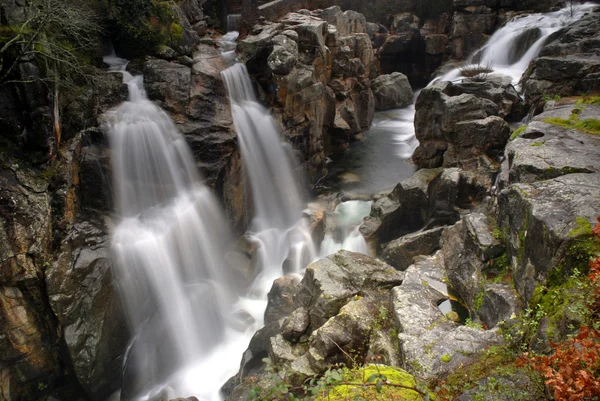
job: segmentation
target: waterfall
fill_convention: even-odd
[[[353,200],[340,203],[336,208],[333,214],[333,223],[335,226],[331,232],[326,233],[321,246],[320,256],[323,257],[333,254],[342,249],[369,255],[369,249],[364,237],[360,234],[359,229],[363,219],[370,214],[372,201],[363,201]]]
[[[249,236],[258,246],[258,261],[261,271],[255,282],[253,290],[254,296],[261,298],[266,295],[274,279],[288,273],[300,273],[306,265],[316,258],[316,250],[302,215],[304,204],[297,178],[293,171],[293,165],[290,157],[282,145],[280,135],[274,121],[266,109],[258,103],[245,65],[238,63],[221,73],[224,80],[231,104],[233,120],[238,137],[243,164],[250,186],[254,210],[254,216],[249,228]]]
[[[567,7],[557,11],[544,14],[538,13],[515,17],[492,35],[481,49],[474,53],[470,60],[470,64],[452,70],[440,77],[434,79],[432,83],[439,81],[453,81],[463,79],[461,71],[470,66],[475,67],[480,67],[491,70],[493,74],[505,75],[511,77],[514,85],[518,83],[529,64],[539,53],[541,49],[551,35],[570,23],[579,19],[598,4],[591,3],[573,5],[572,9]]]
[[[244,337],[243,346],[230,346],[239,341],[240,333],[257,329],[236,321],[237,301],[242,285],[224,261],[225,247],[231,240],[220,206],[207,187],[203,185],[191,153],[184,138],[166,113],[146,97],[141,76],[134,77],[125,71],[126,61],[113,55],[105,58],[110,70],[122,72],[129,89],[129,99],[107,115],[107,125],[111,145],[116,207],[119,221],[112,234],[112,251],[114,255],[114,275],[126,308],[134,340],[128,351],[121,400],[144,400],[164,396],[171,398],[195,395],[207,400],[218,400],[220,386],[237,370],[238,362],[219,354],[219,360],[213,356],[221,347],[240,355],[247,343]]]
[[[238,31],[240,30],[241,22],[241,14],[228,14],[227,17],[227,31],[230,32],[234,31]]]

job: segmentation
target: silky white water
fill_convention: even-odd
[[[320,256],[323,257],[333,254],[342,249],[354,252],[357,252],[369,255],[369,249],[364,237],[359,233],[359,228],[364,218],[370,214],[372,202],[368,201],[353,200],[341,203],[337,206],[332,216],[334,227],[328,232],[325,235],[320,248]]]
[[[127,311],[134,340],[128,352],[121,399],[147,400],[160,396],[170,398],[195,396],[203,400],[220,400],[219,390],[226,380],[237,372],[240,358],[251,336],[262,323],[261,310],[238,296],[244,292],[243,285],[224,260],[225,247],[231,240],[219,204],[202,182],[187,144],[168,115],[145,96],[142,77],[134,77],[124,71],[126,61],[114,56],[104,58],[113,71],[121,71],[129,88],[129,100],[106,116],[112,153],[116,211],[120,221],[112,233],[112,248],[116,261],[114,272]],[[247,314],[259,316],[259,321],[248,318]]]
[[[514,85],[517,85],[529,64],[539,53],[549,36],[569,24],[579,19],[587,12],[598,5],[593,3],[575,4],[571,7],[566,7],[558,11],[542,14],[538,13],[515,17],[492,35],[481,49],[474,53],[471,59],[475,61],[472,66],[490,67],[493,71],[490,75],[502,75],[509,76],[512,80]],[[470,66],[466,65],[452,70],[440,77],[436,78],[431,82],[442,81],[455,81],[466,78],[462,75],[461,70]],[[539,31],[529,33],[538,37],[528,48],[520,48],[524,45],[523,36],[534,29]],[[514,55],[521,55],[519,58]]]
[[[234,125],[237,133],[244,170],[248,178],[251,193],[254,216],[248,230],[248,238],[257,245],[259,273],[254,282],[249,295],[255,299],[265,300],[273,280],[286,274],[299,274],[317,256],[316,249],[302,213],[304,206],[304,198],[301,194],[298,178],[293,169],[292,159],[282,144],[279,132],[272,117],[266,109],[258,103],[245,65],[237,63],[221,73],[225,83],[231,106]]]

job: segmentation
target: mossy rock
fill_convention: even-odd
[[[424,399],[420,393],[410,388],[417,388],[417,383],[414,377],[406,371],[388,366],[378,365],[369,365],[364,367],[346,372],[343,380],[349,384],[339,385],[332,388],[324,399],[331,401],[351,401],[356,399],[369,400],[392,401],[423,401]],[[376,381],[369,383],[369,378],[375,374],[378,378],[385,376],[385,382],[381,387],[381,392],[377,391]],[[429,394],[429,400],[438,400],[433,394]]]

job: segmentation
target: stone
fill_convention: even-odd
[[[442,173],[441,169],[423,169],[418,171],[411,177],[398,184],[392,192],[379,198],[373,203],[370,216],[364,219],[363,223],[360,227],[360,231],[372,248],[377,249],[381,243],[385,243],[423,227],[427,221],[429,212],[428,207],[429,199],[428,190],[430,183]]]
[[[403,273],[397,271],[385,263],[362,254],[344,251],[339,252],[321,259],[308,266],[304,277],[298,286],[298,290],[294,297],[296,304],[305,307],[309,310],[310,320],[313,327],[319,327],[332,317],[338,314],[341,308],[355,296],[359,294],[364,294],[369,291],[381,288],[390,288],[402,282]]]
[[[542,48],[538,57],[533,60],[522,79],[526,103],[534,105],[542,101],[545,95],[556,96],[569,96],[579,93],[590,93],[600,90],[598,69],[600,64],[600,10],[596,8],[574,23],[552,35]]]
[[[292,342],[297,342],[304,333],[305,333],[309,326],[310,322],[310,318],[308,310],[304,307],[300,307],[293,312],[283,323],[281,330],[282,335],[285,340]]]
[[[443,266],[438,255],[430,257],[433,261],[424,272],[415,265],[408,268],[403,284],[393,289],[391,294],[392,316],[400,332],[398,337],[403,358],[407,371],[424,379],[431,379],[441,377],[460,368],[461,364],[465,364],[472,358],[483,352],[490,346],[502,343],[502,338],[496,330],[481,330],[460,325],[446,318],[436,304],[447,297],[436,289],[428,281],[442,282],[443,278]]]
[[[508,163],[508,177],[501,183],[504,188],[513,183],[531,183],[538,181],[555,178],[563,175],[575,173],[600,173],[600,138],[576,130],[545,122],[546,119],[552,118],[569,119],[573,109],[578,107],[572,102],[554,107],[538,115],[534,119],[518,137],[508,143],[505,152]],[[600,105],[586,105],[584,111],[577,117],[581,120],[588,118],[597,118],[600,113]]]
[[[420,168],[449,167],[459,167],[466,170],[475,170],[480,167],[494,164],[493,160],[500,155],[510,135],[510,127],[499,115],[501,110],[497,103],[486,98],[493,96],[485,90],[477,90],[467,85],[463,88],[448,82],[439,82],[421,91],[416,103],[415,124],[416,136],[420,143],[413,156],[413,160]],[[512,99],[511,91],[503,90],[502,93],[508,93],[507,97]],[[502,94],[500,98],[495,98],[498,103],[504,104]],[[480,97],[462,92],[477,92]]]
[[[486,214],[474,212],[469,214],[464,217],[465,230],[465,244],[466,250],[470,251],[478,256],[481,261],[487,262],[499,256],[504,252],[504,248],[499,239],[495,237],[491,224]]]
[[[382,259],[399,270],[404,271],[413,263],[413,257],[421,255],[430,255],[439,249],[440,245],[440,239],[442,234],[443,228],[439,227],[433,229],[409,234],[402,237],[389,243],[385,248],[382,255]]]
[[[375,99],[375,110],[385,110],[395,108],[401,108],[413,103],[413,92],[407,77],[403,74],[398,72],[388,75],[381,75],[371,82],[371,86]]]
[[[268,302],[265,314],[265,324],[267,325],[278,321],[293,312],[296,308],[294,302],[294,294],[297,292],[298,278],[287,276],[276,279],[273,283],[272,287],[267,296]]]
[[[535,289],[540,284],[544,284],[552,275],[556,281],[564,280],[572,274],[572,269],[577,268],[585,269],[587,258],[582,261],[572,260],[572,254],[580,241],[585,241],[591,234],[577,227],[586,224],[591,228],[600,212],[600,173],[588,174],[577,173],[562,176],[548,180],[525,184],[515,183],[501,192],[499,200],[499,216],[501,227],[507,234],[506,240],[507,250],[516,289],[520,296],[527,302],[531,298]]]
[[[365,298],[349,302],[341,308],[338,313],[313,332],[310,338],[308,350],[306,354],[310,365],[316,372],[323,372],[334,362],[351,364],[352,360],[347,355],[355,355],[366,354],[365,341],[368,337],[374,321],[376,309],[371,301]]]
[[[503,284],[487,284],[481,300],[481,304],[477,312],[478,317],[487,328],[494,328],[500,321],[509,322],[521,309],[521,304],[515,291],[511,285]]]
[[[69,357],[78,381],[90,397],[95,400],[103,400],[121,387],[121,376],[124,356],[129,340],[129,332],[125,315],[118,292],[113,283],[109,236],[106,229],[98,222],[83,221],[73,226],[64,240],[55,260],[45,273],[45,280],[49,301],[61,327]]]

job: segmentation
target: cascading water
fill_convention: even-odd
[[[115,276],[127,309],[134,340],[129,350],[121,399],[134,400],[153,399],[161,394],[171,398],[194,395],[207,400],[218,400],[220,387],[237,370],[238,364],[226,356],[229,351],[238,359],[256,327],[242,324],[233,318],[240,305],[236,301],[242,285],[224,262],[224,247],[229,240],[227,225],[216,200],[202,183],[188,146],[168,115],[147,98],[142,85],[142,77],[133,77],[125,71],[126,61],[114,56],[104,58],[113,71],[121,71],[129,88],[129,99],[107,116],[111,144],[117,213],[120,219],[112,234],[112,249],[115,256]]]
[[[250,184],[255,215],[249,228],[249,236],[258,246],[258,263],[261,271],[253,286],[253,295],[263,300],[270,287],[273,280],[287,273],[300,273],[305,266],[316,258],[316,250],[306,224],[302,216],[303,201],[291,160],[281,143],[279,133],[272,118],[266,109],[258,103],[245,65],[238,63],[221,73],[225,82],[231,105],[233,118],[238,137],[244,168]]]
[[[320,251],[320,256],[323,257],[333,254],[342,249],[369,255],[369,248],[363,236],[360,234],[359,229],[363,219],[370,214],[372,202],[368,201],[353,200],[341,203],[336,208],[333,215],[334,225],[333,231],[325,234]]]
[[[492,35],[484,46],[472,56],[469,62],[473,64],[454,69],[432,81],[452,81],[465,78],[461,72],[470,67],[488,69],[493,70],[492,74],[505,75],[511,77],[513,84],[517,84],[530,63],[539,53],[541,49],[551,35],[570,23],[579,19],[598,4],[587,3],[585,4],[575,4],[557,11],[544,14],[533,14],[515,17]]]

